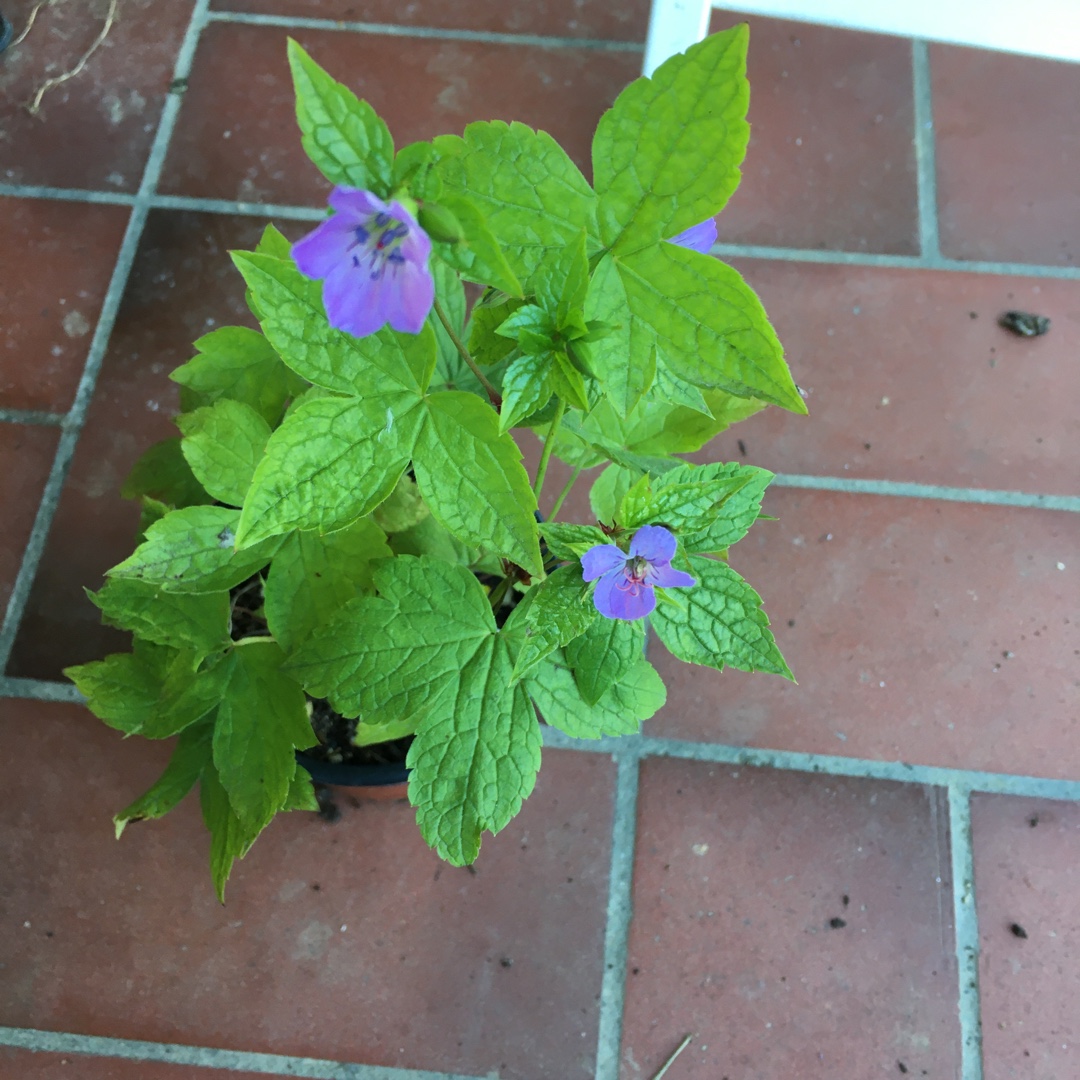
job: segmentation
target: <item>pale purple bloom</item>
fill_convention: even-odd
[[[292,254],[300,271],[310,278],[323,279],[323,302],[331,326],[360,338],[371,334],[387,323],[395,330],[419,334],[434,302],[434,282],[428,264],[432,243],[406,208],[398,201],[386,203],[368,191],[339,186],[328,196],[335,213],[292,247]]]
[[[670,562],[676,551],[676,539],[669,530],[661,526],[646,525],[638,529],[631,541],[629,555],[613,544],[595,545],[581,557],[584,581],[598,580],[593,596],[595,605],[601,614],[610,619],[634,620],[642,618],[656,608],[655,587],[688,587],[696,583],[692,576],[671,567]]]
[[[676,236],[671,238],[670,242],[708,255],[717,238],[717,230],[715,218],[709,218],[699,224],[691,227]]]

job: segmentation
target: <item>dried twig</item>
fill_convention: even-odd
[[[38,14],[42,9],[53,5],[58,0],[39,0],[33,7],[30,12],[26,25],[20,34],[9,44],[8,48],[13,48],[21,43],[26,37],[30,31],[35,21]]]
[[[686,1048],[692,1040],[693,1034],[686,1036],[682,1042],[664,1064],[660,1070],[653,1078],[653,1080],[660,1080],[668,1071],[678,1057]]]
[[[36,116],[40,109],[42,99],[47,92],[59,85],[77,76],[83,69],[93,54],[102,44],[108,35],[114,23],[118,6],[118,0],[110,0],[108,10],[102,27],[95,39],[73,68],[58,76],[47,79],[37,90],[32,100],[27,106],[27,110],[32,116]]]

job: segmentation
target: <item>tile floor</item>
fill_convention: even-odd
[[[255,239],[268,202],[293,236],[326,191],[293,136],[283,44],[290,32],[384,111],[401,142],[497,115],[548,128],[584,164],[594,121],[640,67],[647,3],[587,1],[122,0],[116,29],[80,77],[55,90],[34,120],[19,105],[93,39],[108,2],[46,8],[27,42],[0,59],[0,294],[4,313],[0,363],[0,769],[0,1079],[175,1080],[276,1075],[377,1080],[651,1080],[686,1035],[695,1036],[666,1080],[814,1080],[910,1076],[949,1080],[1064,1080],[1080,1075],[1080,742],[1078,338],[1080,334],[1080,142],[1072,112],[1080,67],[752,18],[752,136],[743,185],[720,220],[720,246],[764,297],[812,410],[807,419],[769,411],[715,440],[701,460],[747,459],[779,471],[764,522],[732,555],[759,588],[800,684],[660,664],[670,703],[641,736],[609,747],[552,738],[537,790],[514,825],[486,843],[475,874],[442,867],[422,844],[404,804],[349,805],[336,825],[300,816],[277,822],[235,874],[226,908],[214,904],[205,875],[206,843],[194,804],[114,841],[108,816],[157,774],[166,747],[125,743],[89,717],[60,680],[60,669],[117,645],[81,592],[126,552],[136,515],[116,491],[133,458],[168,431],[178,400],[166,376],[207,328],[247,318],[226,250]],[[996,324],[1014,306],[1052,317],[1046,338],[1018,340]],[[6,0],[4,13],[23,26],[32,0]],[[588,513],[579,491],[566,513]]]

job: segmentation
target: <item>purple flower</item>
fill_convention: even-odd
[[[676,551],[676,539],[670,531],[661,526],[646,525],[637,530],[631,541],[629,556],[613,544],[594,545],[582,558],[584,581],[599,579],[593,595],[595,605],[601,614],[610,619],[634,620],[644,617],[656,607],[654,587],[688,587],[696,583],[692,576],[671,567],[670,562]]]
[[[715,218],[708,218],[703,222],[688,229],[672,238],[668,241],[708,255],[717,238],[717,230]]]
[[[335,213],[292,247],[292,255],[302,273],[311,278],[324,280],[323,299],[330,325],[360,338],[377,332],[387,321],[394,330],[419,334],[434,302],[434,282],[428,264],[432,243],[406,208],[397,200],[387,204],[368,191],[339,186],[328,196]]]

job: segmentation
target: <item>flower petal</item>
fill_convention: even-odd
[[[677,542],[675,536],[667,529],[661,526],[646,525],[638,529],[631,540],[630,549],[630,556],[641,556],[652,564],[669,562],[676,552]]]
[[[714,218],[710,218],[671,238],[669,242],[697,251],[703,254],[708,254],[717,238],[717,226]]]
[[[689,587],[696,584],[696,579],[688,573],[675,569],[668,563],[651,564],[646,577],[650,584],[660,587]]]
[[[581,558],[584,581],[591,581],[615,569],[622,569],[627,559],[627,555],[616,546],[612,544],[593,545]]]
[[[309,278],[318,279],[324,278],[349,259],[348,249],[354,238],[355,224],[338,215],[319,224],[315,229],[292,246],[291,253],[300,271]]]
[[[329,322],[336,329],[347,332],[357,337],[363,337],[378,331],[386,321],[384,313],[380,286],[384,283],[377,279],[372,281],[367,265],[363,263],[359,269],[349,264],[343,267],[339,266],[323,283],[323,300]]]
[[[421,331],[434,302],[434,283],[432,275],[426,265],[419,266],[407,261],[394,276],[394,281],[388,283],[386,313],[392,328],[398,331],[416,334]]]
[[[594,603],[598,611],[607,618],[631,621],[646,617],[655,607],[656,601],[653,589],[639,582],[632,582],[621,567],[602,575],[593,593]]]
[[[360,189],[343,186],[336,186],[328,197],[328,202],[334,210],[353,218],[365,219],[374,214],[390,212],[387,204],[370,192]]]

